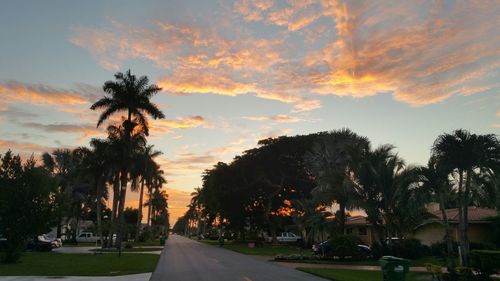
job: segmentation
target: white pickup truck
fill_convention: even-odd
[[[76,240],[78,243],[87,242],[93,243],[100,242],[101,238],[102,237],[98,236],[91,232],[81,232],[76,238]]]
[[[284,232],[282,233],[281,233],[276,237],[278,242],[281,243],[298,243],[302,241],[302,237],[290,232]],[[270,236],[266,237],[265,237],[267,242],[270,243],[272,242],[272,237],[268,237]]]

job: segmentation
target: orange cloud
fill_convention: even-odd
[[[187,116],[185,117],[179,117],[174,120],[168,120],[164,119],[156,120],[150,123],[151,128],[149,130],[160,133],[169,133],[173,132],[173,129],[184,129],[195,128],[207,124],[207,121],[201,116]]]
[[[485,77],[500,66],[498,58],[500,41],[491,38],[490,34],[495,30],[496,23],[483,21],[485,14],[489,14],[493,17],[498,11],[491,10],[491,6],[466,3],[448,8],[438,3],[425,3],[426,7],[419,7],[429,11],[427,18],[416,18],[414,11],[419,8],[416,3],[399,4],[389,8],[388,13],[380,14],[376,13],[365,5],[359,5],[346,1],[338,1],[332,7],[332,15],[335,19],[338,38],[323,50],[316,63],[307,62],[311,65],[327,64],[329,71],[312,75],[318,86],[312,90],[322,94],[347,95],[355,97],[363,97],[391,91],[395,99],[414,105],[423,105],[441,101],[453,95],[467,95],[483,92],[500,84],[492,79],[488,82]],[[446,8],[449,17],[443,18],[439,17]],[[482,81],[481,87],[472,87],[468,85]]]
[[[0,151],[5,152],[10,149],[11,150],[15,153],[17,154],[17,153],[21,154],[25,156],[29,156],[33,153],[39,154],[45,152],[54,150],[56,148],[33,143],[23,142],[19,142],[17,141],[0,139]]]
[[[248,21],[259,21],[263,19],[263,12],[267,10],[273,6],[273,0],[255,0],[251,1],[247,0],[243,0],[234,2],[234,10],[244,16],[244,19]]]
[[[466,1],[446,4],[440,1],[378,1],[374,2],[313,0],[299,1],[239,0],[231,3],[230,11],[235,11],[237,18],[232,14],[224,18],[224,25],[217,20],[213,23],[217,28],[159,22],[149,27],[130,26],[114,21],[106,28],[74,28],[70,42],[87,49],[105,67],[114,67],[130,59],[146,59],[165,70],[166,75],[161,78],[159,83],[167,93],[177,94],[206,93],[233,96],[250,93],[260,98],[275,100],[293,105],[293,112],[318,109],[322,105],[314,95],[332,95],[359,98],[386,93],[392,94],[394,99],[415,106],[440,102],[452,96],[474,95],[499,88],[498,70],[500,66],[500,38],[492,35],[497,33],[498,19],[499,6],[490,1]],[[269,29],[269,36],[256,31],[251,27],[235,24],[241,18]]]
[[[2,97],[2,102],[13,103],[13,102],[22,103],[27,103],[47,105],[58,105],[62,104],[79,105],[88,103],[88,100],[78,92],[73,90],[63,90],[39,84],[25,84],[15,81],[9,81],[4,83],[0,83],[0,94]]]
[[[204,93],[208,93],[232,96],[254,92],[255,90],[254,85],[243,82],[236,81],[231,78],[218,75],[211,73],[205,73],[193,71],[185,71],[183,72],[177,72],[170,76],[161,78],[158,82],[158,85],[163,89],[162,91],[167,93],[176,94]]]
[[[294,123],[302,121],[304,121],[304,119],[289,116],[281,114],[273,116],[254,116],[242,117],[245,119],[256,121],[274,121],[278,123]]]

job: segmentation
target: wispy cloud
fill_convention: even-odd
[[[45,124],[34,122],[23,122],[18,124],[25,127],[26,127],[44,131],[48,133],[61,133],[80,134],[82,138],[86,138],[98,136],[104,136],[106,135],[104,130],[96,127],[92,125],[84,124],[54,123],[56,124]]]
[[[243,117],[244,119],[256,121],[273,121],[279,123],[294,123],[304,121],[304,119],[296,117],[294,117],[282,114],[278,114],[280,115],[268,116],[247,116]]]
[[[75,90],[68,90],[60,89],[45,85],[39,84],[28,84],[15,81],[9,81],[0,83],[0,95],[3,97],[1,102],[6,103],[16,102],[17,103],[27,103],[47,105],[59,105],[63,104],[70,105],[79,105],[88,103],[89,96],[81,93]]]
[[[198,127],[203,126],[209,123],[201,116],[195,115],[197,116],[191,116],[179,117],[175,119],[165,119],[155,120],[150,123],[151,131],[159,133],[171,133],[175,129],[189,129]]]
[[[316,95],[332,95],[359,98],[389,93],[398,101],[417,106],[440,102],[450,97],[477,94],[500,88],[498,73],[500,66],[500,38],[494,35],[500,23],[498,15],[500,8],[494,1],[399,1],[342,1],[312,0],[302,1],[236,0],[227,12],[235,12],[240,18],[228,15],[228,20],[258,24],[270,34],[264,36],[251,27],[235,23],[216,26],[181,25],[168,22],[158,22],[145,26],[131,26],[112,20],[107,27],[75,27],[69,40],[76,45],[86,49],[105,67],[115,69],[128,59],[149,60],[166,71],[159,81],[166,93],[176,94],[206,93],[232,96],[246,94],[291,104],[296,112],[316,109],[322,106]]]
[[[19,153],[25,155],[30,155],[33,153],[40,153],[48,151],[52,151],[55,147],[51,147],[29,142],[21,142],[13,140],[10,140],[0,139],[0,152],[5,152],[10,149],[11,150],[15,153]]]

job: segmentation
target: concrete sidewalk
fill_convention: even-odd
[[[51,276],[10,276],[0,277],[0,281],[41,281],[54,280],[77,281],[88,281],[92,280],[101,281],[146,281],[150,279],[152,273],[142,273],[144,274],[139,274],[116,276],[110,277],[88,276]]]

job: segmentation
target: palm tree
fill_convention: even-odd
[[[164,171],[160,169],[157,167],[154,171],[153,169],[152,179],[151,183],[147,186],[148,190],[148,204],[147,202],[148,210],[147,224],[149,228],[151,226],[152,210],[153,191],[156,190],[160,189],[164,186],[163,185],[167,183],[167,181],[164,176]]]
[[[293,201],[294,211],[292,215],[292,218],[297,227],[302,234],[305,243],[309,246],[316,242],[322,242],[325,238],[324,236],[325,232],[329,231],[332,225],[328,217],[332,216],[331,212],[326,211],[326,206],[319,204],[316,200],[310,199],[298,199]]]
[[[107,140],[97,139],[92,139],[90,142],[92,149],[89,166],[90,172],[95,178],[94,183],[95,181],[96,198],[95,202],[96,206],[96,210],[97,230],[99,237],[103,237],[102,220],[102,213],[103,199],[107,198],[107,192],[106,183],[112,180],[115,173],[114,168],[112,151],[110,149],[110,144]],[[101,239],[101,247],[104,247],[104,239]]]
[[[392,251],[392,237],[397,234],[402,235],[406,231],[407,225],[404,221],[417,221],[423,219],[423,209],[424,202],[418,188],[416,173],[414,167],[407,167],[403,160],[393,152],[394,147],[391,145],[383,145],[372,151],[367,151],[363,156],[364,160],[359,163],[354,172],[356,176],[356,188],[357,192],[362,199],[361,206],[368,215],[368,219],[378,233],[378,240],[382,239],[381,227],[382,223],[385,224],[385,231],[388,238],[388,246]]]
[[[161,119],[165,118],[163,112],[153,103],[149,100],[161,90],[156,84],[149,85],[149,80],[145,75],[138,78],[128,70],[125,74],[120,72],[115,74],[116,81],[106,81],[103,87],[104,92],[109,95],[102,98],[91,106],[91,110],[101,109],[105,110],[100,115],[97,125],[98,127],[113,114],[123,111],[127,111],[128,115],[124,127],[130,134],[136,125],[132,121],[133,116],[138,119],[138,125],[144,128],[145,135],[149,136],[149,130],[148,121],[146,115],[150,115],[154,119]]]
[[[443,219],[445,230],[445,239],[447,247],[447,264],[448,272],[452,273],[455,272],[455,264],[452,236],[452,230],[449,223],[446,211],[446,207],[454,197],[453,187],[448,178],[448,173],[442,169],[435,157],[430,157],[427,167],[419,167],[417,173],[419,176],[422,187],[423,190],[428,192],[431,197],[438,202]]]
[[[468,207],[471,203],[471,194],[475,175],[480,174],[494,174],[500,160],[500,143],[497,137],[491,134],[483,135],[472,134],[466,130],[460,129],[450,134],[443,134],[439,136],[433,144],[432,153],[442,164],[447,170],[449,174],[453,173],[458,174],[458,184],[457,188],[459,207],[459,221],[460,237],[461,261],[464,266],[468,266],[469,262],[468,214]]]
[[[58,189],[56,195],[55,201],[57,205],[57,237],[61,237],[62,229],[63,217],[68,215],[68,213],[70,202],[69,203],[71,192],[70,187],[74,178],[74,173],[75,167],[71,150],[67,149],[56,149],[51,154],[46,152],[42,155],[43,166],[54,175],[58,183]]]
[[[117,246],[120,250],[122,237],[122,227],[124,223],[124,214],[127,185],[130,173],[133,169],[133,167],[139,158],[141,149],[146,145],[146,140],[143,131],[138,130],[134,130],[130,136],[124,127],[120,126],[116,126],[110,125],[108,128],[108,138],[112,145],[114,151],[120,164],[120,182],[121,186],[120,191],[118,191],[119,196],[117,217],[118,219]],[[132,185],[136,185],[134,181]]]
[[[154,150],[154,145],[150,145],[143,148],[140,153],[139,158],[138,164],[139,168],[139,174],[141,174],[141,184],[139,194],[138,218],[137,223],[136,236],[135,238],[138,242],[142,218],[143,197],[144,191],[144,185],[151,186],[155,172],[155,171],[159,170],[159,165],[153,160],[162,154],[162,152]]]
[[[339,227],[339,233],[344,234],[346,215],[346,209],[358,206],[358,202],[355,189],[354,176],[354,166],[357,165],[361,154],[370,149],[370,144],[367,138],[358,135],[348,129],[340,129],[342,130],[333,131],[322,137],[314,144],[311,152],[307,153],[305,157],[309,167],[316,179],[317,187],[313,190],[313,194],[324,203],[330,204],[335,201],[339,207],[338,215]]]
[[[130,154],[133,149],[131,138],[137,125],[143,131],[146,136],[149,135],[149,130],[148,121],[146,115],[150,116],[154,119],[165,118],[163,112],[153,103],[149,100],[161,89],[156,84],[149,85],[149,80],[145,75],[138,78],[128,70],[125,74],[120,72],[115,74],[115,81],[108,81],[104,83],[103,90],[107,95],[96,102],[90,107],[92,110],[103,109],[96,126],[98,127],[112,115],[123,111],[127,111],[127,119],[123,122],[124,134],[123,150],[121,150],[124,155]],[[120,230],[123,223],[123,214],[127,183],[128,169],[129,164],[124,164],[121,174],[120,206],[118,210],[118,214],[120,225]],[[118,246],[121,247],[121,233],[118,233]],[[127,162],[132,157],[125,157]]]

